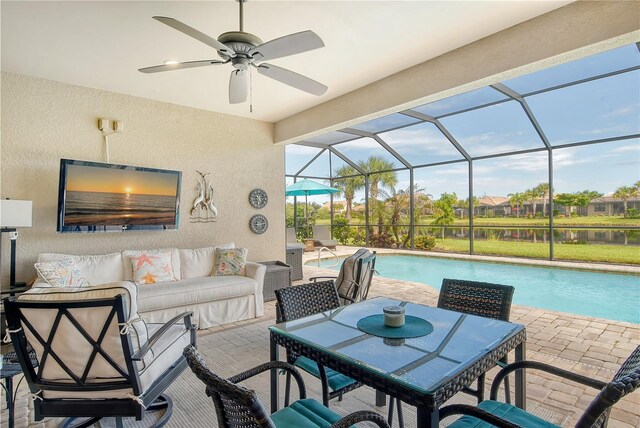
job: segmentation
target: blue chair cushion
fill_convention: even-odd
[[[495,401],[487,400],[479,404],[478,408],[494,415],[500,417],[520,426],[528,428],[558,428],[557,426],[512,405]],[[490,428],[495,426],[471,416],[466,415],[448,426],[451,428]]]
[[[325,428],[329,427],[334,423],[341,419],[341,416],[335,413],[315,400],[311,399],[303,399],[295,402],[288,407],[282,409],[272,414],[271,419],[277,428],[285,428],[316,427]]]
[[[329,387],[333,391],[339,390],[356,382],[356,381],[336,371],[325,367],[325,370]],[[316,362],[304,356],[300,356],[294,363],[295,366],[320,379],[320,374],[318,366]]]

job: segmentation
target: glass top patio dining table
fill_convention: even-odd
[[[441,309],[383,297],[378,297],[292,321],[281,323],[269,327],[271,334],[271,360],[278,359],[278,345],[291,349],[391,396],[395,396],[418,407],[418,426],[437,426],[437,409],[442,403],[496,364],[498,360],[511,350],[516,348],[516,360],[524,359],[526,331],[523,325]],[[405,339],[387,339],[367,334],[357,328],[358,320],[373,314],[382,314],[383,306],[403,306],[407,315],[414,316],[426,320],[433,325],[433,331],[425,336]],[[524,408],[524,376],[521,371],[516,373],[516,405]],[[277,383],[272,375],[272,412],[277,409]]]

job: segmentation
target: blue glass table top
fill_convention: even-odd
[[[268,327],[272,333],[284,336],[339,359],[358,366],[394,382],[402,384],[420,393],[432,394],[442,385],[508,340],[525,329],[523,325],[441,309],[383,297],[378,297],[292,321],[281,323]],[[394,345],[386,344],[383,338],[370,335],[359,330],[356,326],[359,320],[369,315],[382,313],[382,308],[391,305],[403,305],[407,315],[415,316],[429,321],[434,327],[433,332],[425,336],[405,339],[403,343]]]

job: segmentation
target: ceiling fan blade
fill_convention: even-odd
[[[209,46],[231,57],[235,57],[235,51],[232,49],[221,43],[217,40],[179,21],[169,17],[157,16],[152,17],[160,22],[173,28],[191,37],[196,39]]]
[[[259,73],[285,84],[317,96],[323,95],[327,91],[328,87],[314,80],[289,70],[269,64],[261,64],[256,68]]]
[[[269,41],[253,48],[247,53],[253,57],[255,61],[265,61],[292,55],[320,48],[325,46],[321,38],[312,31],[308,30],[301,32],[292,34]]]
[[[220,64],[224,64],[224,61],[214,60],[200,60],[198,61],[194,61],[182,62],[171,64],[165,64],[154,66],[146,67],[137,70],[143,73],[152,73],[183,69],[193,68],[206,66]]]
[[[248,92],[248,70],[233,70],[231,73],[229,85],[229,102],[232,104],[236,104],[245,102],[247,98]]]

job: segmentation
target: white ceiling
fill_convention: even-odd
[[[326,84],[330,88],[325,95],[318,97],[304,93],[255,73],[253,81],[253,113],[249,113],[249,104],[229,105],[227,92],[230,64],[147,75],[138,72],[137,68],[159,64],[168,59],[183,61],[218,58],[213,49],[152,19],[154,15],[170,16],[215,37],[224,32],[238,29],[238,3],[232,0],[218,1],[79,1],[59,2],[5,1],[1,2],[1,64],[2,70],[209,110],[274,122],[486,36],[569,3],[565,1],[274,1],[251,0],[245,5],[245,29],[266,41],[288,34],[309,29],[315,31],[324,41],[326,48],[272,61],[276,65],[285,67]]]

